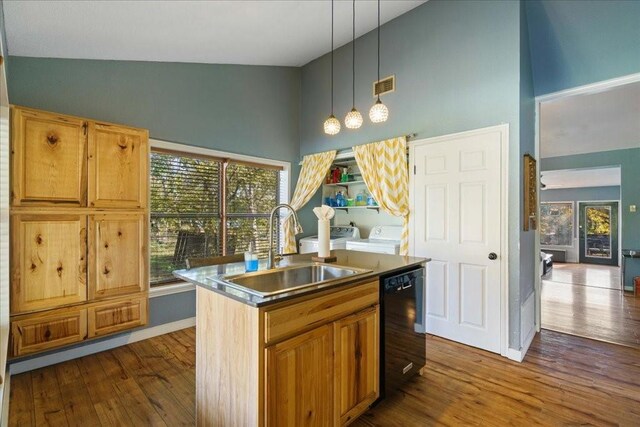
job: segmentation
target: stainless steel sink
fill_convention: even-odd
[[[298,265],[244,274],[214,277],[212,279],[230,287],[261,297],[265,297],[313,286],[325,283],[329,281],[362,274],[370,272],[371,270],[324,264],[311,264],[309,265]]]

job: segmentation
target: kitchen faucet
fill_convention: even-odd
[[[282,203],[273,208],[270,214],[269,221],[269,247],[267,265],[267,269],[271,269],[275,268],[275,258],[273,248],[273,222],[275,214],[280,208],[288,208],[291,212],[293,216],[294,228],[296,235],[302,233],[303,231],[298,219],[296,212],[294,208],[288,204]]]

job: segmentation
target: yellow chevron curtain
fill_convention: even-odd
[[[297,211],[306,204],[321,185],[336,155],[336,150],[304,156],[300,173],[290,205]],[[295,237],[293,226],[293,219],[289,215],[284,222],[284,232],[285,238],[284,253],[293,253],[297,252]]]
[[[405,136],[359,146],[354,146],[353,149],[358,166],[368,189],[383,210],[389,214],[403,218],[403,227],[400,251],[400,255],[408,255],[409,217],[408,170],[406,151],[407,144]]]

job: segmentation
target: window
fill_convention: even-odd
[[[247,162],[186,152],[163,151],[159,149],[152,149],[150,165],[150,281],[152,286],[175,281],[171,271],[187,267],[184,260],[190,257],[218,256],[244,252],[253,243],[259,255],[266,256],[268,249],[268,220],[270,211],[280,202],[286,200],[288,184],[288,172],[281,166]],[[274,240],[280,248],[280,230],[279,221],[274,221]]]
[[[540,223],[541,241],[541,245],[552,246],[573,246],[574,224],[574,207],[573,202],[543,202],[541,205],[541,219]]]

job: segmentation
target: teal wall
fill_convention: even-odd
[[[9,64],[9,89],[11,103],[15,104],[108,121],[149,129],[150,137],[229,152],[287,161],[297,161],[299,154],[298,114],[300,97],[298,68],[124,61],[79,60],[17,57],[11,56]]]
[[[300,94],[300,69],[288,67],[266,67],[115,61],[75,60],[9,57],[9,85],[10,103],[150,129],[150,137],[219,150],[292,162],[292,179],[297,179],[299,151],[298,117]],[[195,291],[177,294],[150,299],[150,327],[195,316]]]
[[[529,31],[525,4],[520,2],[520,49],[519,53],[520,57],[520,132],[519,136],[520,154],[535,154],[535,108],[533,78],[530,49]],[[524,231],[521,225],[519,229],[520,239],[520,249],[519,294],[517,298],[522,305],[535,290],[535,261],[538,257],[535,253],[535,230]],[[524,162],[519,159],[519,184],[523,192],[524,180],[520,178],[523,174]],[[519,326],[521,310],[517,309],[511,313],[511,317],[517,317]],[[518,203],[519,207],[519,219],[523,218],[524,208],[522,203]]]
[[[640,248],[640,212],[633,213],[629,212],[629,205],[637,205],[640,210],[640,148],[628,149],[559,157],[545,158],[541,160],[541,170],[558,170],[612,166],[621,166],[621,204],[620,208],[622,229],[622,248],[628,249]]]
[[[526,2],[530,30],[536,95],[544,94],[626,75],[640,72],[640,1],[600,0],[579,1],[533,0]]]
[[[356,39],[356,106],[366,118],[362,128],[354,132],[343,128],[337,136],[329,137],[323,133],[322,123],[330,113],[330,55],[325,55],[304,66],[302,70],[302,96],[300,124],[300,154],[343,148],[409,133],[417,133],[419,139],[507,123],[509,127],[509,176],[510,340],[511,347],[520,348],[520,294],[532,293],[534,280],[530,265],[533,258],[533,233],[520,234],[521,154],[533,151],[533,133],[534,117],[532,81],[528,55],[528,44],[524,9],[519,2],[489,1],[449,1],[431,0],[384,25],[381,30],[381,76],[396,75],[396,92],[385,95],[383,100],[390,110],[390,118],[385,124],[375,125],[368,120],[368,111],[374,100],[371,91],[372,83],[376,78],[376,31]],[[335,51],[335,114],[341,120],[351,107],[351,43]],[[302,215],[307,215],[322,202],[318,193]]]

